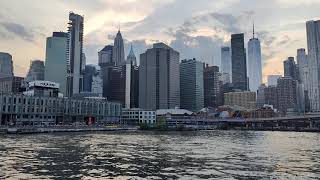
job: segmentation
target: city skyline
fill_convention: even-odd
[[[291,2],[283,0],[274,0],[270,2],[248,2],[234,0],[226,2],[219,1],[211,2],[207,1],[182,3],[182,1],[169,1],[121,1],[117,3],[97,1],[89,4],[84,1],[71,2],[53,1],[22,5],[27,2],[9,1],[0,3],[4,9],[0,15],[0,29],[1,39],[0,48],[5,52],[9,52],[13,57],[15,71],[16,75],[25,75],[27,71],[30,60],[37,59],[44,60],[45,52],[45,38],[50,36],[53,31],[66,31],[66,15],[70,10],[85,16],[84,48],[87,58],[87,62],[97,64],[97,52],[107,44],[111,44],[120,24],[122,33],[124,37],[126,56],[130,50],[129,45],[133,44],[137,54],[141,54],[145,49],[150,47],[156,40],[165,42],[181,53],[181,59],[194,57],[201,61],[211,64],[214,60],[216,65],[220,65],[220,46],[229,45],[230,34],[235,33],[245,32],[245,44],[249,40],[252,22],[244,22],[250,19],[255,19],[256,25],[257,37],[261,40],[264,69],[264,83],[268,74],[282,74],[282,62],[286,57],[295,55],[297,49],[306,47],[305,21],[318,18],[316,10],[320,3],[316,1],[299,1]],[[44,15],[39,17],[28,11],[38,10]],[[177,15],[174,9],[182,6],[184,10]],[[264,16],[273,7],[273,15],[269,17]],[[169,21],[164,20],[171,15],[177,16]],[[50,9],[63,6],[62,8],[54,12]],[[231,11],[235,5],[240,9]],[[145,7],[140,7],[139,3],[144,3]],[[24,11],[16,11],[24,6]],[[26,11],[27,15],[19,13]],[[243,7],[244,3],[249,7]],[[296,13],[297,9],[302,13]],[[153,22],[157,17],[157,23]],[[120,10],[125,8],[125,12]],[[15,15],[12,17],[7,14]]]

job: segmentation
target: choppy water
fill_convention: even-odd
[[[0,135],[0,179],[119,179],[209,179],[320,179],[320,134],[314,133],[272,132],[219,131],[204,131],[202,132],[121,132],[50,134],[22,135]]]

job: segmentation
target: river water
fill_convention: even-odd
[[[234,131],[202,131],[200,132],[110,132],[88,133],[67,133],[20,135],[0,135],[0,179],[320,179],[320,133],[272,132]]]

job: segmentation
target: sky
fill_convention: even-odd
[[[36,59],[45,60],[46,38],[52,35],[53,31],[67,31],[68,13],[72,11],[85,17],[84,35],[84,50],[86,54],[87,64],[96,64],[98,60],[98,53],[105,45],[112,44],[119,27],[125,42],[125,50],[127,55],[131,43],[137,57],[156,42],[164,42],[180,52],[180,59],[187,59],[196,58],[211,65],[220,65],[220,46],[230,46],[230,37],[232,33],[245,33],[246,43],[252,36],[252,25],[255,21],[256,37],[261,40],[264,82],[269,74],[283,74],[283,61],[289,56],[296,56],[297,48],[306,48],[306,38],[305,21],[320,19],[320,0],[195,0],[62,0],[0,0],[0,52],[9,52],[13,57],[15,75],[23,76],[27,73],[30,61]]]

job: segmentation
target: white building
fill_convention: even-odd
[[[132,125],[147,124],[151,125],[156,123],[156,112],[154,111],[143,110],[138,108],[133,108],[135,109],[122,109],[122,119],[126,125],[127,124]]]
[[[249,89],[254,92],[256,92],[261,84],[262,82],[262,72],[261,53],[261,48],[259,39],[254,37],[254,27],[253,30],[253,38],[250,39],[248,43],[248,62],[247,64],[248,68],[249,85]]]

